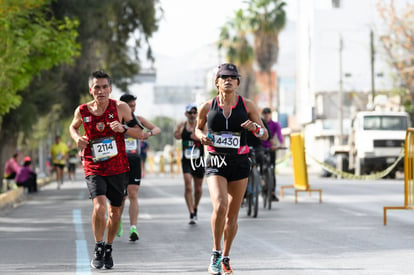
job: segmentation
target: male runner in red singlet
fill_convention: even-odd
[[[120,221],[121,213],[120,208],[123,200],[125,183],[128,179],[129,164],[126,154],[124,137],[125,133],[135,138],[143,138],[142,130],[133,116],[129,107],[126,103],[110,99],[109,96],[112,91],[112,80],[109,75],[101,71],[95,71],[89,77],[89,92],[93,96],[93,100],[80,106],[75,110],[73,119],[69,128],[71,136],[81,150],[81,157],[88,189],[93,202],[92,225],[94,237],[96,242],[94,256],[91,262],[91,267],[99,269],[103,267],[109,269],[113,267],[112,246]],[[85,134],[81,137],[79,129],[83,125]],[[103,240],[106,228],[106,242]],[[107,198],[110,204],[107,210]],[[108,209],[108,220],[106,220],[106,213]],[[121,121],[126,121],[126,124],[121,124]]]

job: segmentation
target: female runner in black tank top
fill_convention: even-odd
[[[247,154],[249,151],[246,139],[246,131],[253,131],[260,139],[267,139],[268,133],[263,125],[257,108],[253,102],[238,95],[236,91],[240,82],[240,76],[235,65],[231,64],[221,64],[216,75],[215,83],[218,90],[218,96],[204,103],[200,108],[197,120],[196,135],[203,144],[207,146],[208,155],[206,159],[206,176],[213,207],[211,219],[212,232],[214,241],[210,264],[208,269],[211,274],[233,274],[230,266],[229,257],[231,246],[236,234],[238,225],[238,214],[246,188],[250,167],[250,161]],[[202,131],[207,123],[208,133]]]

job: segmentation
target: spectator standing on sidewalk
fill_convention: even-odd
[[[113,100],[109,98],[112,91],[112,78],[103,71],[95,71],[89,77],[89,93],[93,96],[93,100],[77,107],[69,129],[70,133],[78,148],[82,150],[81,154],[87,186],[93,203],[92,226],[94,237],[96,242],[91,267],[98,269],[103,268],[110,269],[114,266],[112,255],[112,245],[121,219],[121,207],[124,195],[124,188],[127,184],[129,167],[125,146],[125,134],[137,138],[143,138],[142,130],[138,125],[136,120],[132,115],[129,107],[125,102]],[[85,134],[81,137],[79,128],[83,125]],[[106,242],[104,241],[105,229],[106,231]]]
[[[195,134],[195,130],[197,122],[197,105],[193,104],[186,105],[185,111],[186,121],[179,123],[174,133],[175,139],[182,140],[182,152],[181,163],[184,180],[185,188],[184,196],[190,216],[189,224],[196,224],[197,218],[197,212],[199,203],[202,196],[202,186],[205,170],[202,165],[193,165],[196,163],[200,163],[199,159],[204,158],[204,147],[196,136]],[[193,188],[193,181],[194,183],[194,191]]]
[[[138,217],[139,213],[138,193],[141,183],[142,174],[141,165],[142,160],[140,156],[141,150],[141,140],[131,137],[126,134],[125,137],[126,151],[130,168],[128,184],[125,187],[126,191],[121,209],[121,221],[116,235],[120,238],[123,234],[122,215],[126,198],[127,196],[129,200],[129,218],[130,222],[129,241],[135,241],[139,239],[139,234],[137,230]],[[143,140],[147,140],[149,137],[157,135],[161,132],[160,128],[156,126],[143,117],[138,115],[136,118],[143,128],[150,130],[143,133]],[[136,106],[136,96],[129,94],[125,94],[120,97],[120,100],[128,104],[131,110],[133,117]]]

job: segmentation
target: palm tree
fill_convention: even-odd
[[[284,9],[286,2],[279,0],[250,0],[248,3],[248,21],[254,35],[254,49],[257,63],[261,71],[268,73],[269,93],[269,106],[272,110],[273,104],[272,78],[271,80],[272,72],[272,66],[277,63],[279,51],[279,42],[278,38],[280,31],[284,28],[286,21],[286,13]]]
[[[226,61],[237,65],[240,73],[242,81],[240,83],[239,94],[247,98],[251,98],[255,90],[255,73],[253,68],[254,58],[253,49],[247,38],[247,32],[249,28],[246,24],[247,22],[244,15],[243,10],[239,9],[235,14],[235,17],[227,22],[221,29],[220,36],[217,48],[226,50]]]

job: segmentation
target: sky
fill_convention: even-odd
[[[224,57],[220,56],[215,45],[219,37],[220,28],[233,18],[235,13],[238,9],[247,7],[246,0],[161,0],[160,2],[164,12],[164,16],[159,24],[159,29],[150,40],[151,45],[156,61],[155,66],[157,70],[157,84],[164,85],[194,85],[190,80],[182,79],[190,72],[198,72],[201,76],[207,67],[214,67],[224,62]],[[294,18],[296,14],[296,0],[287,0],[286,11],[290,19]],[[177,68],[182,68],[181,72]]]
[[[164,18],[161,20],[158,32],[156,32],[151,40],[152,47],[157,54],[169,56],[179,56],[185,54],[190,49],[200,48],[204,45],[213,43],[218,40],[220,27],[224,25],[229,19],[233,17],[235,11],[243,6],[243,0],[161,0],[161,5],[164,10]]]
[[[161,5],[164,10],[164,18],[161,20],[159,29],[153,36],[151,40],[152,47],[157,54],[176,56],[184,54],[190,49],[198,48],[204,45],[211,44],[218,40],[220,28],[229,20],[234,17],[235,11],[247,5],[245,0],[160,0]],[[289,19],[295,18],[296,0],[286,0],[287,5],[286,9]]]
[[[215,68],[220,64],[225,62],[224,57],[219,54],[215,44],[218,40],[220,28],[233,18],[236,10],[246,7],[245,0],[159,0],[165,14],[159,23],[159,28],[149,40],[155,57],[155,67],[157,71],[156,85],[165,86],[203,86],[207,72]],[[150,99],[153,86],[145,83],[131,87],[130,91],[140,99]],[[140,114],[148,118],[154,115],[152,104],[139,105],[140,101],[136,101],[140,107]],[[288,4],[286,8],[289,17],[295,16],[296,0],[287,0]],[[119,98],[121,92],[116,90],[113,94],[113,98]],[[150,66],[147,62],[143,62],[143,68]],[[176,114],[182,115],[181,108]],[[141,55],[141,61],[146,59]],[[145,54],[144,49],[140,53]]]

